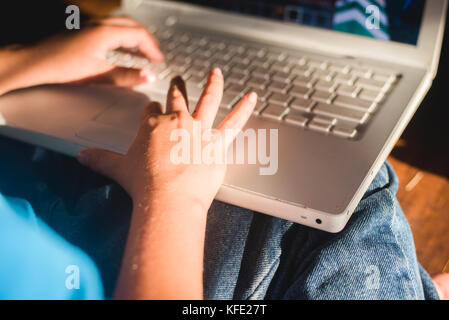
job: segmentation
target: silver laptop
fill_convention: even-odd
[[[261,164],[230,164],[225,181],[215,199],[330,232],[338,232],[343,229],[373,179],[429,89],[436,74],[443,35],[447,0],[360,0],[234,1],[230,0],[158,1],[124,1],[120,14],[128,14],[145,24],[159,39],[168,63],[158,67],[156,84],[150,88],[143,86],[134,91],[101,86],[45,86],[17,91],[0,98],[0,133],[71,155],[86,147],[102,147],[116,152],[125,153],[136,135],[141,110],[150,98],[164,102],[170,78],[179,73],[186,79],[189,98],[193,102],[199,97],[207,72],[214,66],[221,67],[225,76],[225,92],[217,120],[217,124],[231,111],[238,98],[252,89],[259,94],[259,103],[246,128],[277,130],[277,156],[274,174],[260,174]],[[118,64],[136,66],[143,61],[118,53],[110,56]]]

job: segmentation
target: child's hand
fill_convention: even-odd
[[[79,161],[96,171],[112,178],[124,187],[133,199],[135,205],[144,205],[153,204],[155,200],[166,208],[175,205],[184,208],[201,207],[202,211],[206,212],[223,181],[226,167],[224,162],[225,152],[222,159],[217,159],[219,163],[192,163],[194,139],[198,139],[193,131],[194,123],[200,124],[203,132],[211,129],[222,97],[223,89],[223,77],[220,69],[214,69],[209,76],[208,82],[193,115],[189,115],[184,83],[179,76],[172,80],[167,99],[167,112],[162,115],[162,106],[156,102],[152,102],[144,111],[139,132],[127,155],[123,156],[113,153],[97,149],[83,150],[78,157]],[[211,141],[218,146],[216,150],[226,150],[251,115],[257,99],[257,95],[253,93],[244,97],[229,116],[223,121],[213,133]],[[190,134],[190,164],[177,164],[170,158],[172,149],[180,141],[171,141],[170,137],[174,130],[179,128],[183,129]],[[232,129],[233,133],[229,135],[224,134],[226,129]],[[202,143],[203,150],[207,143]]]
[[[203,276],[204,244],[207,215],[207,211],[224,179],[226,166],[223,162],[225,155],[218,159],[218,163],[206,163],[203,158],[197,163],[192,163],[195,142],[200,142],[194,132],[200,122],[203,133],[212,127],[221,100],[223,89],[223,77],[220,69],[214,69],[209,76],[208,82],[193,115],[189,115],[184,82],[180,77],[173,78],[167,97],[166,113],[162,113],[163,108],[159,103],[153,102],[144,110],[139,131],[135,141],[125,156],[98,149],[83,150],[78,156],[79,161],[96,171],[112,178],[122,185],[133,199],[133,214],[121,270],[116,290],[116,298],[125,299],[199,299],[203,297]],[[256,93],[251,93],[243,98],[212,135],[206,144],[201,144],[200,153],[212,146],[224,151],[234,139],[236,134],[241,130],[252,113],[257,100]],[[172,157],[173,148],[180,143],[171,139],[173,133],[180,132],[177,128],[188,134],[190,145],[190,162],[177,164]]]
[[[121,47],[128,48],[137,47],[149,60],[160,62],[164,59],[156,39],[145,27],[130,18],[122,17],[114,17],[97,21],[80,30],[54,36],[28,49],[28,58],[26,63],[34,72],[33,77],[37,83],[63,83],[84,80],[90,80],[110,82],[118,85],[129,86],[140,84],[147,81],[151,75],[136,69],[116,68],[106,60],[107,51]]]

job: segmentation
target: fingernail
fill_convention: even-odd
[[[213,67],[212,74],[217,75],[222,75],[222,72],[220,68],[216,67],[214,69]]]
[[[155,75],[151,74],[152,75],[148,75],[147,78],[147,82],[153,83],[157,80],[156,79]]]
[[[248,97],[248,100],[252,103],[258,102],[257,101],[257,94],[255,92],[251,92]]]
[[[77,159],[81,164],[86,165],[88,164],[88,154],[84,149],[83,151],[79,152],[77,156]]]
[[[149,71],[144,69],[142,69],[140,73],[140,75],[143,81],[146,82],[152,83],[156,81],[156,76]]]

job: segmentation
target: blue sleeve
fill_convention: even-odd
[[[67,242],[37,217],[28,202],[20,199],[3,197],[0,193],[0,299],[103,299],[103,289],[98,270],[95,265],[85,253]]]

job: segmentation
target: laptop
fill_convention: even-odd
[[[267,133],[267,138],[273,138],[262,162],[230,163],[225,180],[217,195],[218,200],[333,233],[343,229],[373,179],[428,91],[436,74],[443,35],[447,0],[326,0],[268,1],[228,0],[156,1],[126,0],[117,14],[126,14],[145,24],[159,38],[167,63],[157,68],[157,82],[151,87],[143,86],[132,90],[102,86],[51,85],[15,91],[0,98],[0,133],[18,139],[71,155],[87,147],[99,147],[125,154],[137,132],[141,110],[150,99],[164,102],[170,78],[179,73],[187,81],[187,90],[193,107],[201,92],[208,72],[214,66],[222,68],[225,78],[225,92],[216,121],[216,125],[231,111],[239,97],[250,91],[257,91],[259,98],[257,106],[245,129]],[[143,62],[125,53],[114,52],[109,58],[119,64],[134,66]],[[245,147],[241,151],[251,156]],[[263,168],[270,174],[261,174]]]

